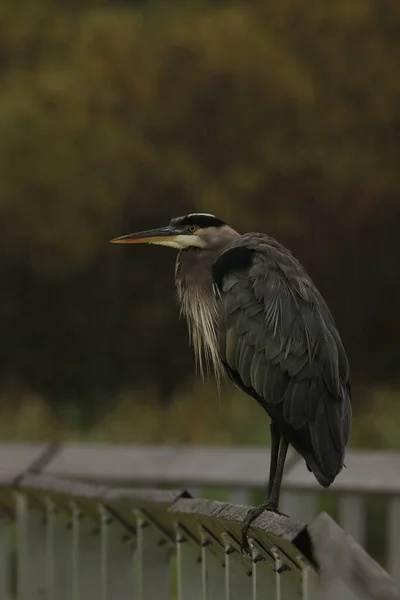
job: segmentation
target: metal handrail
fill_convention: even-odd
[[[18,600],[29,600],[44,597],[48,600],[126,600],[133,598],[144,600],[167,600],[177,594],[178,600],[241,600],[263,598],[289,599],[344,598],[349,597],[391,599],[400,598],[400,593],[388,575],[324,513],[307,525],[273,513],[264,513],[250,529],[251,556],[242,555],[240,544],[242,523],[247,511],[247,507],[208,500],[191,498],[187,492],[177,491],[118,489],[41,476],[14,477],[10,474],[0,479],[0,504],[2,508],[0,527],[0,598],[9,598],[13,583],[9,560],[13,545],[10,533],[14,525],[17,533],[16,592]]]
[[[109,445],[97,443],[33,444],[0,443],[0,475],[16,474],[21,478],[33,473],[116,486],[157,486],[185,488],[198,497],[209,496],[208,488],[217,489],[234,504],[253,504],[255,490],[263,490],[267,488],[269,449],[265,447],[236,447],[121,445]],[[328,492],[337,511],[339,525],[362,545],[366,542],[371,525],[367,517],[367,495],[380,496],[382,515],[387,515],[387,519],[382,519],[380,542],[382,547],[373,551],[379,556],[384,557],[385,565],[396,582],[400,585],[400,467],[400,452],[359,450],[349,449],[346,456],[346,468],[341,472]],[[313,476],[308,472],[302,459],[293,451],[288,457],[282,485],[281,509],[295,520],[308,523],[317,516],[321,499],[327,492],[320,487]]]

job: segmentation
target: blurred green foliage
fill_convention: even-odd
[[[354,382],[367,385],[398,381],[400,319],[398,309],[400,274],[398,263],[400,100],[400,79],[397,74],[400,57],[400,4],[395,0],[337,0],[262,2],[165,1],[161,2],[6,0],[0,5],[0,325],[3,343],[0,352],[0,381],[4,395],[36,394],[52,401],[59,412],[72,402],[88,417],[96,406],[108,407],[124,390],[147,388],[152,397],[168,399],[193,378],[192,356],[187,350],[187,332],[178,319],[173,287],[173,252],[157,248],[121,248],[108,245],[110,237],[166,223],[171,216],[195,210],[215,212],[241,231],[261,229],[282,240],[300,258],[330,304],[350,355]]]

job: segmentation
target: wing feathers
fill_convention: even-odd
[[[219,290],[221,294],[220,309],[220,351],[223,362],[227,364],[230,376],[261,403],[287,434],[292,444],[304,457],[322,485],[329,485],[342,467],[344,449],[348,438],[351,414],[348,363],[339,335],[326,305],[300,265],[285,248],[266,241],[263,252],[249,247],[249,257],[245,255],[246,248],[242,246],[240,254],[246,267],[236,270],[224,256],[225,271],[218,265]]]

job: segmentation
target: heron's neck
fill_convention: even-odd
[[[181,313],[187,321],[192,345],[194,349],[196,361],[202,376],[213,367],[218,383],[224,371],[220,359],[218,337],[218,304],[213,292],[212,283],[212,266],[219,257],[239,235],[239,234],[227,225],[215,232],[214,239],[210,231],[208,239],[208,248],[188,248],[179,252],[176,263],[175,276],[176,285],[181,307]]]
[[[191,247],[187,247],[179,252],[176,263],[175,276],[179,297],[186,290],[194,289],[204,297],[213,299],[212,282],[212,266],[223,252],[230,246],[233,241],[239,237],[239,234],[229,226],[226,225],[207,237],[207,248]]]
[[[217,334],[218,306],[212,290],[212,266],[222,251],[194,249],[187,249],[179,252],[176,263],[175,278],[178,296],[181,307],[181,313],[185,318],[188,324],[189,334],[194,350],[197,365],[202,376],[212,367],[218,381],[223,371],[219,355]]]

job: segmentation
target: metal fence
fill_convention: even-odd
[[[261,490],[264,495],[268,481],[269,449],[261,447],[245,447],[227,448],[223,447],[147,446],[110,446],[98,444],[0,444],[0,474],[14,473],[35,473],[115,486],[161,486],[188,489],[195,497],[207,496],[210,488],[226,489],[226,498],[236,504],[253,505],[253,490]],[[364,547],[369,529],[372,524],[366,509],[366,501],[372,497],[381,497],[382,512],[379,517],[379,529],[386,545],[387,562],[382,563],[400,586],[400,453],[381,451],[360,451],[350,450],[346,457],[347,468],[342,471],[328,492],[323,491],[306,468],[302,459],[295,453],[289,454],[283,479],[282,510],[296,520],[309,523],[320,511],[321,500],[326,493],[337,501],[337,522]]]
[[[146,600],[273,600],[348,600],[353,599],[400,600],[400,593],[388,575],[326,514],[321,514],[307,526],[284,517],[266,513],[250,528],[251,557],[242,555],[240,544],[241,524],[247,511],[246,507],[208,500],[192,499],[186,492],[116,489],[33,475],[13,476],[9,473],[0,479],[0,596],[1,600]]]

